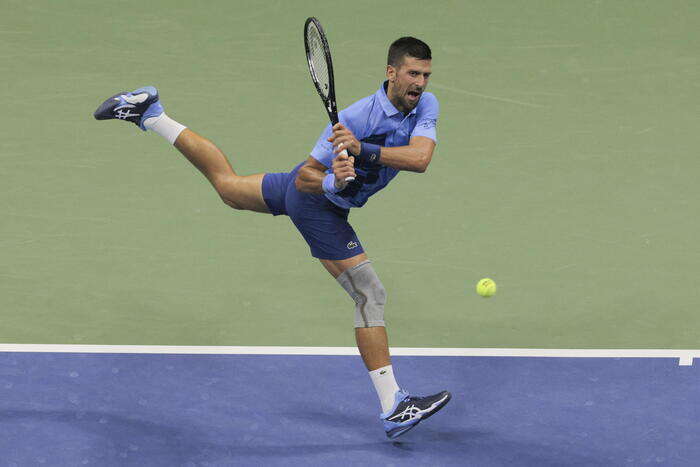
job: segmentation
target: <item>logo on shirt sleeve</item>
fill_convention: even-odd
[[[422,128],[427,129],[435,128],[436,126],[437,119],[423,119],[417,123],[417,127],[418,126]]]

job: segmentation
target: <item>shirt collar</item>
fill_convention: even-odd
[[[384,81],[380,87],[376,94],[382,107],[384,111],[387,116],[392,116],[398,114],[402,113],[397,109],[395,107],[388,98],[386,91],[388,87],[388,81]],[[414,115],[417,110],[417,106],[410,111],[408,115]]]

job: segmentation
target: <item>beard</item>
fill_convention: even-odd
[[[419,91],[414,88],[408,86],[405,88],[399,89],[395,89],[393,99],[391,96],[390,99],[397,109],[405,113],[412,111],[417,105],[422,95],[422,90]]]
[[[409,88],[402,94],[402,100],[405,106],[409,111],[414,109],[418,104],[422,95],[423,90],[421,88],[420,90],[413,88]]]
[[[424,90],[424,87],[417,87],[409,83],[402,86],[396,83],[392,86],[391,93],[387,92],[387,96],[396,109],[406,114],[413,110],[418,104]]]

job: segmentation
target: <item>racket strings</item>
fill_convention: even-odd
[[[307,36],[309,48],[309,61],[314,75],[325,97],[328,97],[330,84],[328,67],[325,48],[320,33],[312,22],[307,29]]]

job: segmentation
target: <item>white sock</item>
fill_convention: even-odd
[[[400,389],[395,379],[392,366],[390,365],[368,372],[378,395],[382,408],[382,413],[386,412],[392,408],[395,401],[395,393],[400,390]]]
[[[170,144],[173,144],[179,135],[186,127],[173,120],[164,113],[154,117],[149,118],[144,121],[144,127],[148,130],[153,131],[167,139]]]

